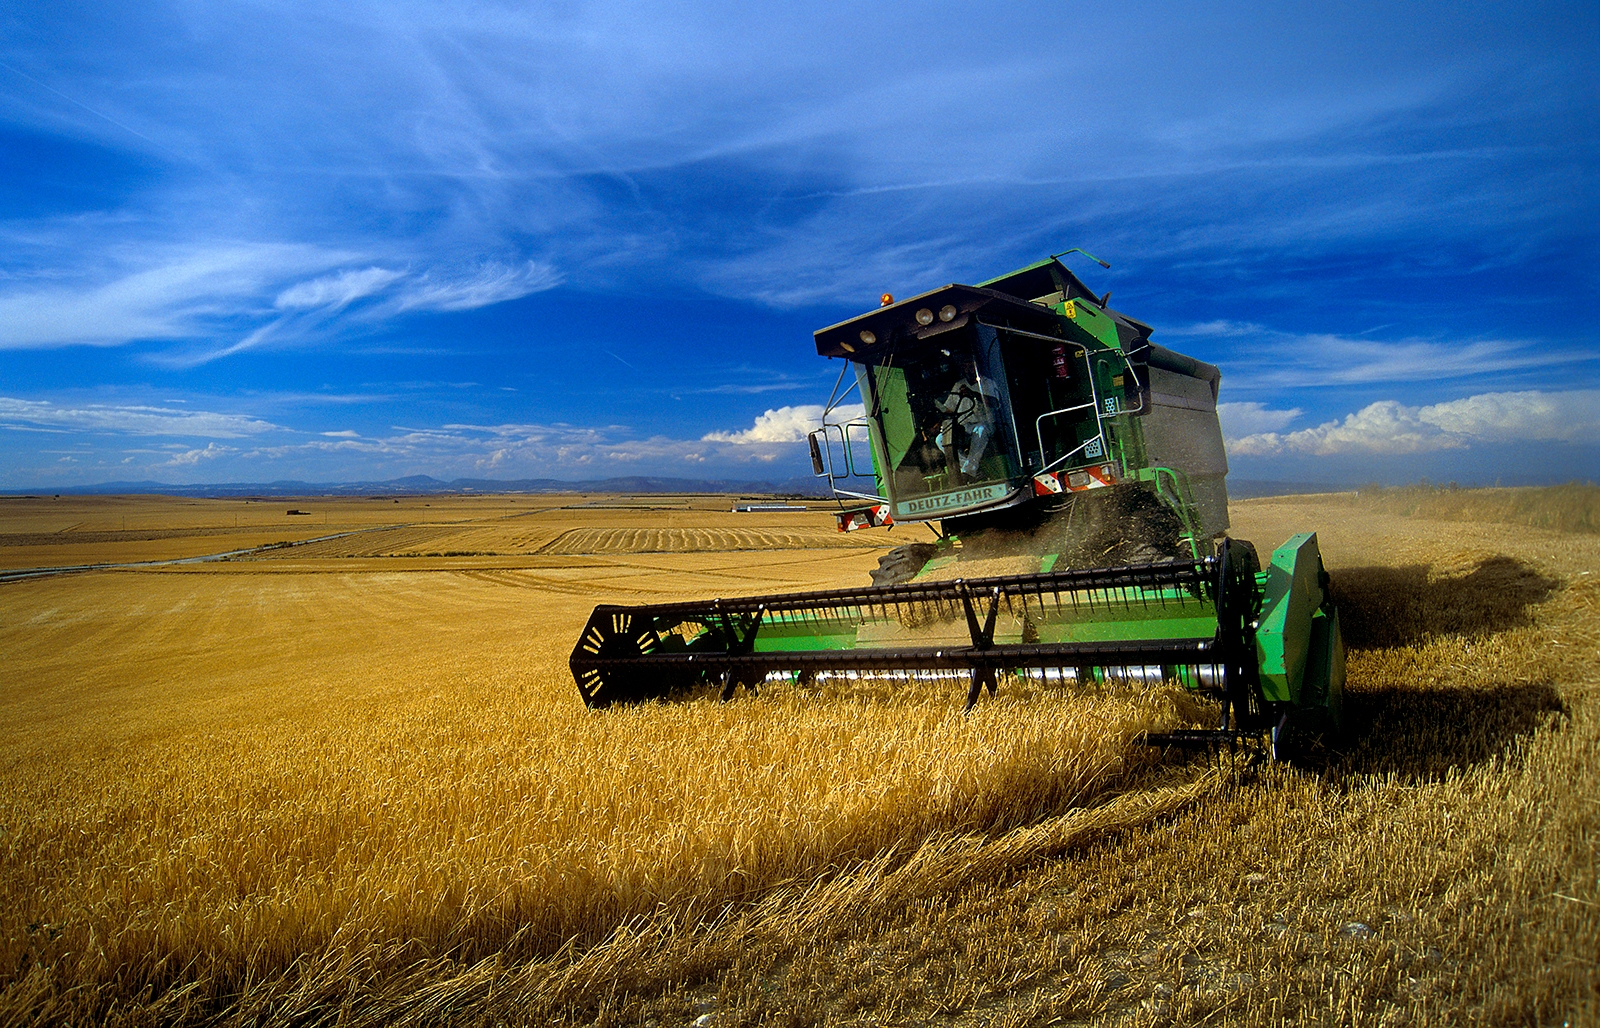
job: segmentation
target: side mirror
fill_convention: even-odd
[[[808,440],[813,471],[816,477],[823,477],[827,475],[827,471],[824,462],[818,438],[819,432],[813,432],[808,435]]]

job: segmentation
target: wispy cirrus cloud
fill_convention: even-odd
[[[336,19],[311,6],[171,8],[147,25],[104,18],[103,32],[64,32],[43,9],[7,53],[29,87],[10,101],[14,121],[175,163],[246,174],[173,177],[144,199],[176,239],[188,225],[227,223],[245,238],[312,239],[380,261],[488,254],[508,270],[499,283],[462,284],[440,271],[405,295],[425,309],[451,310],[548,279],[529,259],[614,285],[655,264],[654,276],[784,305],[840,300],[912,282],[965,278],[1084,232],[1128,238],[1127,252],[1198,253],[1227,240],[1365,238],[1416,225],[1460,231],[1441,199],[1477,213],[1539,211],[1481,174],[1485,162],[1515,162],[1566,134],[1415,141],[1403,129],[1495,120],[1497,111],[1538,97],[1562,110],[1583,108],[1530,73],[1506,40],[1541,35],[1535,14],[1454,19],[1374,6],[1381,18],[1264,9],[1225,22],[1205,13],[1163,10],[1157,32],[1149,8],[1079,10],[1074,25],[1103,44],[1087,52],[1034,29],[1051,7],[1022,5],[965,19],[966,43],[952,49],[939,28],[952,17],[801,7],[754,16],[736,5],[650,12],[603,3],[564,8],[347,7]],[[1039,118],[1039,96],[1068,96],[1117,132],[1099,131],[1078,118]],[[1295,193],[1296,204],[1263,202],[1289,177],[1327,184]],[[154,24],[190,29],[155,47]],[[1518,133],[1535,133],[1543,118],[1514,119]],[[1118,72],[1133,64],[1146,69],[1136,83]]]
[[[553,265],[531,259],[516,266],[492,261],[462,272],[427,272],[409,279],[396,297],[395,305],[400,310],[462,311],[492,305],[554,288],[563,282],[563,276]]]
[[[258,307],[283,279],[322,270],[348,259],[342,254],[304,245],[204,244],[150,257],[127,256],[112,270],[88,269],[69,284],[59,274],[43,285],[39,275],[0,283],[0,349],[48,348],[69,345],[118,345],[137,340],[176,340],[208,336],[220,330],[218,321]]]
[[[397,280],[406,277],[404,272],[378,267],[370,267],[357,270],[346,269],[334,274],[298,283],[286,289],[277,296],[273,306],[281,310],[312,309],[340,310],[355,301],[382,291]]]
[[[1238,364],[1233,376],[1249,389],[1433,381],[1535,370],[1548,375],[1553,365],[1594,364],[1600,355],[1581,351],[1555,353],[1531,340],[1485,340],[1458,342],[1415,339],[1380,341],[1318,334],[1275,339]]]
[[[132,405],[99,405],[63,406],[48,402],[0,397],[0,427],[64,432],[107,433],[136,436],[180,436],[227,439],[243,438],[277,430],[279,426],[252,416],[205,411]]]
[[[361,269],[350,269],[294,284],[279,294],[272,305],[280,311],[315,311],[333,315],[360,300],[382,296],[387,301],[370,313],[378,316],[399,311],[464,311],[500,303],[556,287],[564,280],[561,272],[548,263],[530,260],[514,265],[493,260],[462,269],[432,269],[418,273],[374,266]]]
[[[1227,394],[1327,387],[1345,387],[1404,382],[1436,382],[1488,376],[1549,375],[1554,367],[1591,376],[1600,365],[1600,353],[1588,347],[1554,347],[1536,339],[1465,339],[1409,338],[1389,339],[1321,333],[1296,333],[1250,323],[1216,321],[1201,324],[1160,327],[1158,339],[1205,340],[1222,370]]]
[[[169,289],[127,288],[153,274],[140,272],[101,292],[117,298],[117,304],[56,289],[31,321],[25,319],[12,326],[11,345],[39,347],[77,343],[116,345],[147,338],[207,341],[175,346],[147,358],[154,363],[183,370],[263,347],[305,345],[337,336],[341,329],[338,318],[357,306],[356,319],[369,323],[402,313],[466,311],[511,300],[560,285],[563,276],[552,266],[531,260],[515,266],[492,261],[464,269],[450,268],[413,272],[375,266],[342,269],[280,287],[272,283],[291,268],[262,266],[255,277],[235,276],[226,297],[218,295],[218,284],[206,275],[159,274],[155,281],[179,280]],[[0,320],[7,315],[7,298],[0,294]],[[49,332],[29,334],[29,328],[49,324]],[[26,307],[25,298],[12,297],[13,306]]]

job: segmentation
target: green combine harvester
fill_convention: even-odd
[[[841,532],[926,522],[936,539],[897,548],[863,588],[664,604],[596,607],[570,658],[573,675],[589,707],[662,699],[703,684],[719,686],[723,699],[779,678],[804,685],[834,677],[959,679],[969,708],[1009,676],[1069,683],[1178,684],[1221,701],[1219,727],[1151,737],[1153,743],[1203,744],[1266,735],[1277,753],[1288,728],[1317,734],[1338,724],[1345,653],[1315,534],[1293,536],[1262,566],[1251,543],[1227,537],[1226,457],[1216,411],[1220,374],[1215,367],[1150,342],[1151,328],[1112,309],[1059,261],[1062,254],[975,286],[953,284],[877,309],[814,333],[818,354],[847,362],[810,444],[813,467],[841,500]]]

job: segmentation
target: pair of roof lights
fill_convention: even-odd
[[[920,308],[915,313],[914,318],[918,324],[925,327],[931,325],[935,319],[935,313],[927,308]],[[938,320],[948,323],[954,320],[958,313],[957,308],[953,305],[946,304],[937,313]],[[877,336],[870,330],[863,329],[858,335],[863,344],[871,345],[877,342]]]

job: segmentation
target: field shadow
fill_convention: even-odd
[[[1477,682],[1455,684],[1432,681],[1411,686],[1391,675],[1410,676],[1414,670],[1382,671],[1392,661],[1405,668],[1415,655],[1373,653],[1364,666],[1383,683],[1369,685],[1352,678],[1345,693],[1342,729],[1314,763],[1349,774],[1394,774],[1406,780],[1434,780],[1452,770],[1481,764],[1507,755],[1517,741],[1568,713],[1553,681],[1526,681],[1517,668],[1500,663],[1517,659],[1517,648],[1491,645],[1478,649],[1486,663]],[[1440,564],[1347,568],[1333,572],[1331,586],[1346,644],[1353,651],[1405,650],[1447,637],[1477,640],[1533,624],[1533,609],[1551,598],[1564,584],[1530,563],[1504,555],[1475,555]]]
[[[1531,607],[1547,600],[1564,584],[1525,561],[1502,555],[1468,559],[1456,565],[1420,565],[1342,568],[1332,574],[1330,592],[1339,609],[1340,625],[1348,648],[1371,649],[1413,645],[1441,635],[1479,637],[1531,624]]]
[[[1337,740],[1329,740],[1340,752],[1324,754],[1325,766],[1350,774],[1392,774],[1409,781],[1437,781],[1450,771],[1482,764],[1507,754],[1517,740],[1569,715],[1568,708],[1553,683],[1502,683],[1489,687],[1381,688],[1346,692],[1343,725]]]

